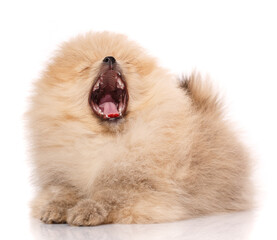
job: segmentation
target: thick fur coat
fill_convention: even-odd
[[[34,93],[31,99],[31,107],[27,114],[32,148],[32,159],[34,182],[37,187],[37,194],[32,203],[32,215],[47,223],[67,223],[73,225],[97,225],[107,223],[158,223],[186,219],[206,214],[244,210],[251,206],[251,185],[249,181],[249,155],[229,123],[224,118],[220,101],[208,81],[202,81],[200,75],[194,74],[178,83],[175,76],[159,66],[154,59],[146,54],[144,50],[122,35],[104,32],[83,35],[63,44],[49,64],[39,80],[35,84]],[[88,100],[92,85],[98,73],[103,59],[107,56],[113,56],[117,61],[124,74],[128,88],[129,100],[126,115],[117,121],[103,121],[97,117],[90,107]]]

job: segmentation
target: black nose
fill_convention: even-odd
[[[103,61],[105,63],[112,64],[116,63],[116,59],[115,58],[111,56],[108,56],[104,58]]]

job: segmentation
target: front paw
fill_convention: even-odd
[[[92,200],[88,199],[84,199],[79,202],[72,208],[68,210],[67,215],[67,220],[66,220],[68,224],[78,226],[90,226],[102,224],[104,223],[107,217],[108,213],[102,205]]]
[[[53,201],[53,202],[48,203],[41,212],[40,220],[47,224],[56,223],[65,223],[66,221],[67,215],[66,217],[67,212],[67,208],[64,207],[62,203]]]

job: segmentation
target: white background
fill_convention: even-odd
[[[276,239],[277,166],[276,141],[277,132],[276,128],[277,48],[277,8],[274,1],[143,1],[100,0],[94,1],[28,1],[1,1],[0,6],[0,115],[1,164],[0,169],[0,208],[0,239],[155,239]],[[149,225],[110,225],[91,228],[79,228],[62,225],[46,225],[28,218],[28,203],[33,193],[29,182],[30,172],[27,162],[28,154],[22,116],[28,105],[27,97],[31,91],[31,83],[38,78],[46,62],[60,43],[80,33],[84,33],[91,30],[96,31],[106,30],[123,33],[143,46],[158,59],[161,65],[166,67],[176,74],[188,73],[195,69],[199,70],[204,75],[209,74],[225,97],[230,117],[244,133],[244,139],[252,150],[255,161],[253,179],[259,191],[259,206],[256,211],[209,217],[167,224]]]

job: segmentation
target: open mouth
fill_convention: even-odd
[[[92,88],[89,101],[91,107],[94,113],[103,120],[115,120],[121,118],[125,115],[127,109],[128,97],[127,87],[125,82],[120,71],[115,70],[111,67],[104,70],[98,77]]]

